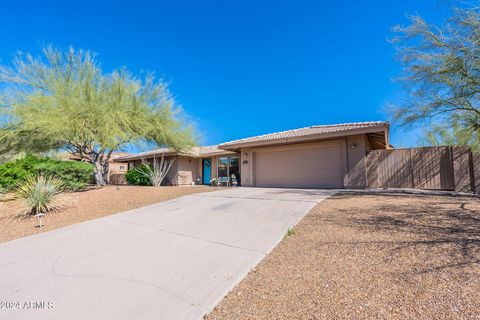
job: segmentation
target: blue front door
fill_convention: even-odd
[[[210,184],[211,176],[211,158],[207,158],[209,159],[203,159],[203,184]]]

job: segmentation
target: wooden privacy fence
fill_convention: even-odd
[[[126,174],[112,174],[110,175],[109,184],[118,185],[126,184],[125,175]]]
[[[472,154],[473,174],[473,175],[475,183],[474,184],[474,191],[478,194],[480,194],[480,152],[475,152],[473,153]]]
[[[480,153],[472,153],[470,149],[465,147],[457,147],[443,146],[441,147],[429,147],[402,149],[372,150],[367,156],[366,161],[367,183],[368,188],[410,188],[440,190],[448,190],[464,192],[471,192],[480,191]]]

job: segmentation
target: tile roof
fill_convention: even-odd
[[[124,156],[119,157],[114,160],[119,161],[123,161],[130,160],[139,159],[152,156],[157,155],[161,156],[161,154],[168,155],[181,155],[185,156],[198,157],[211,155],[224,154],[229,154],[233,152],[223,150],[218,148],[218,145],[213,145],[210,146],[193,147],[189,150],[182,152],[176,152],[168,148],[161,148],[145,152]]]
[[[318,125],[268,134],[247,138],[227,142],[219,145],[193,147],[189,150],[184,152],[175,152],[168,148],[161,148],[146,152],[125,156],[121,156],[115,159],[117,161],[125,161],[139,159],[156,155],[179,155],[195,157],[211,156],[225,154],[231,154],[234,152],[228,150],[248,145],[260,145],[272,143],[279,143],[287,141],[290,139],[297,141],[303,138],[307,140],[310,138],[327,138],[331,136],[348,135],[354,134],[360,130],[367,129],[372,129],[372,132],[380,131],[389,126],[389,122],[377,121],[367,122],[348,123],[328,125]]]
[[[313,137],[317,138],[328,137],[332,135],[341,134],[350,135],[361,129],[366,129],[385,128],[389,126],[389,122],[379,121],[374,121],[370,122],[365,122],[347,123],[327,125],[318,125],[273,133],[235,140],[220,144],[219,148],[224,149],[228,149],[245,145],[262,144],[278,141],[279,142],[294,138],[298,139],[304,137]]]

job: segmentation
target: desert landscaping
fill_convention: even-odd
[[[0,201],[0,223],[2,231],[0,234],[0,242],[3,242],[30,235],[97,218],[116,213],[129,210],[172,199],[185,195],[196,193],[220,190],[222,188],[215,188],[206,186],[162,187],[136,186],[108,186],[100,188],[91,187],[85,191],[63,194],[62,207],[44,216],[43,219],[44,227],[38,228],[38,220],[36,216],[22,214],[24,211],[20,201],[5,197],[4,201]]]
[[[285,238],[206,318],[212,319],[478,319],[480,307],[480,203],[478,197],[464,196],[441,196],[386,193],[382,194],[354,193],[342,192],[317,205],[294,229],[293,233]]]
[[[0,320],[63,319],[145,320],[320,320],[432,320],[480,320],[480,1],[127,1],[86,1],[3,1],[0,23],[0,204]]]

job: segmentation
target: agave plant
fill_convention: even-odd
[[[33,215],[41,213],[46,213],[52,211],[60,206],[59,198],[64,192],[63,182],[60,179],[50,176],[37,175],[37,176],[30,177],[18,185],[14,191],[15,196],[23,201],[27,209],[27,213]]]

